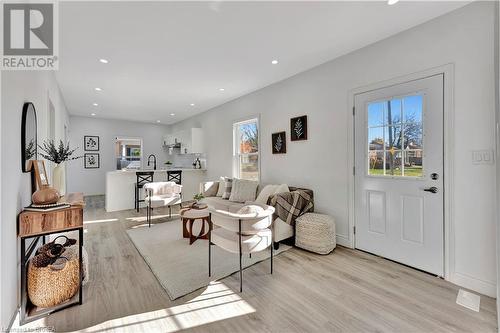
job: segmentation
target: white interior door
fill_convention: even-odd
[[[443,138],[443,74],[430,77],[355,95],[355,202],[356,212],[355,247],[385,257],[440,276],[444,275]]]

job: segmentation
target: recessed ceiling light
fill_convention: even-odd
[[[275,59],[274,61],[273,59],[271,63],[274,65],[278,64],[278,60]]]
[[[98,87],[96,87],[95,90],[98,91],[102,91],[102,89]]]
[[[91,113],[91,116],[96,116],[96,113]]]
[[[106,64],[109,62],[107,59],[104,59],[103,58],[99,59],[100,62]]]
[[[170,116],[175,116],[175,113],[170,113]]]
[[[162,121],[158,120],[155,122],[159,123]]]
[[[190,106],[195,106],[195,103],[191,103]]]
[[[220,91],[222,92],[226,90],[223,88],[219,88],[219,92]]]
[[[92,105],[97,107],[98,105],[98,103],[92,103],[94,104]]]
[[[398,2],[400,1],[398,0],[388,0],[388,5],[393,5],[397,3]]]

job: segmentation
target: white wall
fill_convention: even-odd
[[[31,185],[29,173],[21,173],[21,125],[22,107],[25,102],[32,102],[36,108],[38,129],[38,142],[40,143],[48,137],[48,97],[52,100],[56,110],[56,140],[62,138],[64,124],[68,125],[69,123],[65,105],[52,72],[40,71],[3,71],[1,79],[1,156],[1,199],[2,197],[0,232],[0,256],[2,271],[0,279],[0,298],[1,304],[0,327],[7,327],[18,306],[19,284],[19,245],[17,239],[17,216],[23,207],[31,203]]]
[[[83,192],[87,195],[97,195],[105,193],[105,182],[106,172],[116,170],[116,164],[114,146],[115,148],[115,138],[123,136],[134,137],[139,137],[143,139],[143,167],[145,167],[147,162],[147,158],[149,154],[155,154],[157,158],[157,168],[163,167],[163,163],[167,161],[167,153],[162,144],[162,137],[168,132],[168,126],[162,125],[125,121],[72,116],[69,138],[72,146],[79,147],[78,154],[83,156],[83,140],[85,135],[96,135],[100,137],[100,169],[84,169],[84,164],[83,159],[69,162],[67,168],[67,184],[69,192]]]
[[[500,156],[500,82],[500,7],[499,2],[495,2],[496,7],[495,14],[496,14],[495,21],[495,34],[496,32],[495,41],[495,79],[496,87],[495,85],[496,96],[495,100],[496,116],[496,157]],[[496,224],[497,254],[497,327],[500,328],[500,163],[496,163],[496,195],[497,209]]]
[[[263,183],[285,183],[307,187],[314,190],[317,211],[332,214],[336,219],[340,244],[352,245],[348,230],[349,171],[348,166],[348,121],[352,111],[348,107],[349,90],[450,63],[455,64],[455,115],[453,197],[453,227],[450,234],[455,244],[455,258],[452,264],[451,281],[492,296],[496,296],[495,211],[495,165],[472,165],[471,150],[495,148],[494,76],[494,2],[483,2],[466,6],[456,11],[265,88],[230,102],[172,126],[173,131],[191,127],[201,127],[205,130],[208,173],[209,179],[231,174],[232,121],[256,114],[261,114],[261,178]],[[309,139],[304,142],[289,142],[289,117],[307,114],[309,123]],[[287,155],[271,155],[271,132],[287,130]]]

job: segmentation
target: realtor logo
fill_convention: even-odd
[[[39,69],[52,70],[57,69],[57,35],[57,7],[56,3],[46,1],[42,3],[35,2],[25,3],[3,3],[3,44],[3,56],[0,69],[33,70]]]

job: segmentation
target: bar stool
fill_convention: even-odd
[[[143,188],[145,184],[153,182],[154,172],[152,171],[137,171],[136,174],[135,195],[135,208],[138,213],[139,211],[139,206],[140,202],[144,202],[144,200],[140,198],[140,189],[142,189]]]
[[[182,170],[173,170],[171,171],[167,171],[167,181],[172,181],[179,185],[181,185],[182,174]]]

